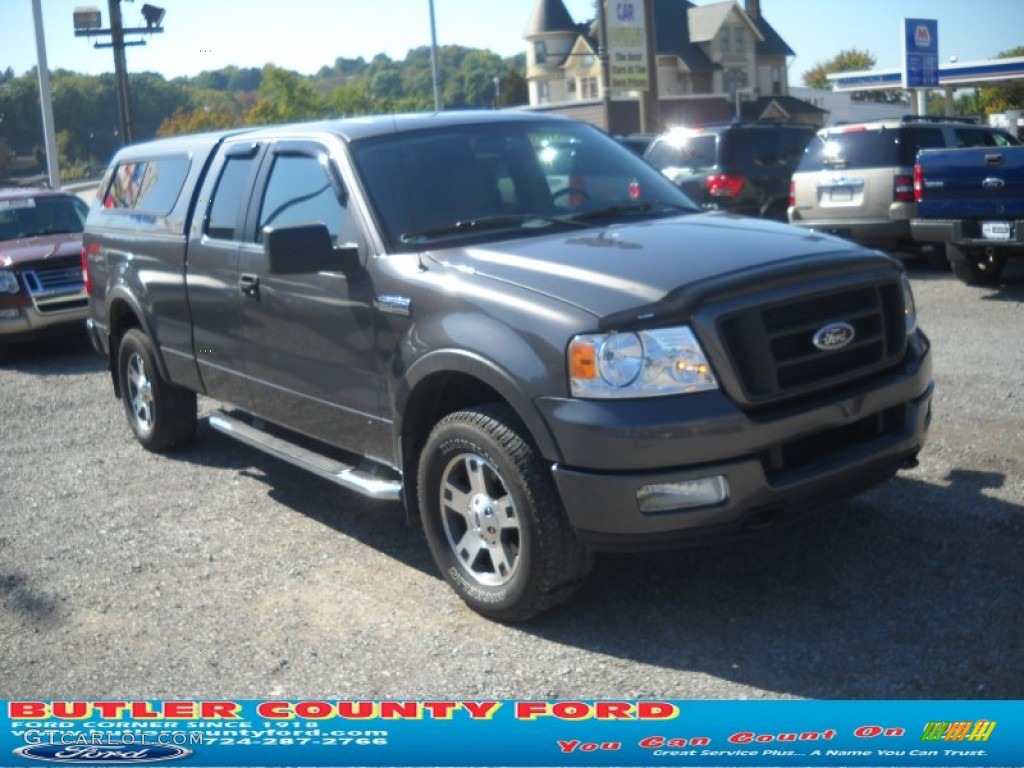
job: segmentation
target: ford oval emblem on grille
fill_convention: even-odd
[[[856,331],[850,324],[842,322],[835,322],[820,328],[813,336],[814,346],[823,351],[834,351],[844,348],[852,342],[856,335]]]

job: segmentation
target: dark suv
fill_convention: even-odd
[[[680,187],[695,201],[708,209],[724,209],[736,213],[785,221],[790,177],[816,130],[811,126],[769,123],[734,124],[698,128],[676,128],[657,138],[644,154],[645,159]]]

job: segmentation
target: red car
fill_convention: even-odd
[[[81,328],[89,312],[81,265],[81,242],[88,206],[74,194],[43,189],[0,189],[0,349],[11,343],[30,340],[43,335]]]

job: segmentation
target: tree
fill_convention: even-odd
[[[875,66],[877,59],[870,51],[855,49],[842,50],[830,60],[816,63],[813,67],[803,73],[804,86],[820,89],[831,89],[832,85],[826,75],[841,72],[868,70]],[[882,90],[878,91],[859,91],[851,93],[851,99],[857,101],[868,101],[888,103],[905,103],[906,97],[903,91]]]
[[[866,50],[849,49],[842,51],[830,60],[823,62],[818,62],[810,69],[803,73],[803,79],[804,85],[810,88],[825,89],[831,89],[831,84],[826,75],[841,72],[864,70],[873,68],[877,61],[875,56]]]
[[[325,116],[329,110],[327,103],[316,91],[310,80],[296,73],[268,64],[263,68],[263,77],[259,90],[259,100],[246,116],[246,121],[259,124],[280,123],[311,119]]]
[[[179,109],[172,115],[164,120],[159,127],[156,136],[163,137],[217,130],[231,127],[239,123],[239,116],[224,108],[198,107],[190,111]]]
[[[512,106],[528,104],[529,100],[528,85],[524,76],[518,71],[510,67],[507,70],[501,84],[501,94],[499,106]]]
[[[980,88],[979,100],[986,116],[992,114],[1001,113],[1011,109],[1024,109],[1024,83],[1016,81],[1009,84]],[[997,54],[996,58],[1007,58],[1024,56],[1024,46],[1019,46]]]

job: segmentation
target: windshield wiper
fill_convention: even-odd
[[[580,212],[568,217],[578,222],[604,218],[610,218],[622,215],[644,214],[652,212],[657,208],[668,211],[691,213],[696,213],[700,210],[690,206],[664,201],[621,203],[594,210]]]
[[[517,215],[498,215],[459,220],[449,225],[422,231],[402,234],[400,238],[403,243],[415,243],[455,235],[470,235],[480,232],[512,228],[536,228],[553,224],[576,226],[584,226],[571,218],[532,214],[519,214]]]

